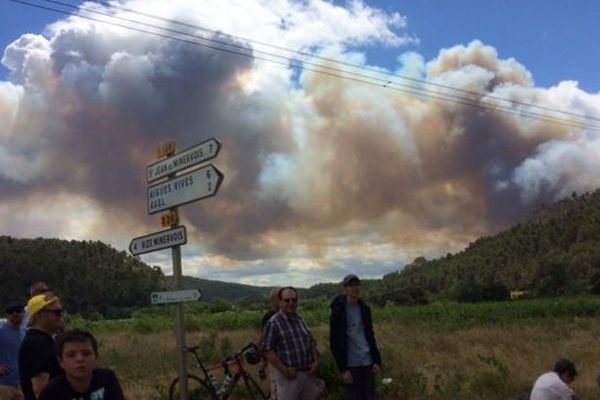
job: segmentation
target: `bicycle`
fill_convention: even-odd
[[[241,356],[245,356],[245,361],[253,365],[257,364],[260,360],[257,346],[253,343],[250,343],[236,353],[228,357],[223,361],[217,364],[207,367],[203,363],[198,354],[199,346],[188,347],[184,347],[183,351],[193,354],[198,368],[202,371],[203,378],[193,375],[188,375],[188,400],[225,400],[230,399],[238,382],[243,379],[246,395],[244,398],[255,400],[266,400],[269,398],[264,393],[258,384],[250,375],[244,367],[244,360]],[[179,376],[172,381],[169,390],[169,400],[180,400],[179,393]],[[222,370],[224,375],[224,379],[222,383],[216,378],[213,372],[218,370]]]

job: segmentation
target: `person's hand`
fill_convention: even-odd
[[[319,367],[318,361],[316,361],[312,364],[311,365],[310,369],[308,372],[309,375],[313,376],[317,376]]]
[[[351,374],[350,371],[346,370],[347,371],[342,372],[340,376],[344,384],[351,384],[353,383],[353,379]]]
[[[376,364],[373,364],[372,368],[372,372],[375,376],[376,375],[380,372],[380,366]]]
[[[282,372],[286,379],[291,380],[296,379],[297,375],[296,371],[292,368],[286,367]]]
[[[5,376],[9,374],[10,372],[10,370],[8,366],[3,365],[1,366],[0,367],[0,376]]]

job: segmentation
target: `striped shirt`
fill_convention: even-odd
[[[308,327],[301,317],[297,316],[288,316],[280,310],[269,319],[265,327],[264,336],[264,349],[268,351],[273,351],[285,366],[297,369],[307,369],[313,361],[313,349],[316,344]]]

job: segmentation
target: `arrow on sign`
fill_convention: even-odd
[[[163,249],[170,247],[186,244],[187,242],[187,236],[185,226],[179,226],[175,228],[154,233],[132,239],[129,246],[130,252],[134,255],[138,255]]]
[[[221,184],[224,177],[222,173],[211,164],[206,166],[164,182],[149,186],[147,190],[148,209],[148,213],[152,214],[195,201],[214,196],[217,192]]]
[[[184,169],[188,168],[208,160],[215,158],[220,151],[221,145],[216,139],[211,138],[203,142],[180,152],[164,160],[159,161],[147,167],[147,182],[151,182]]]
[[[151,292],[151,304],[155,305],[158,304],[176,303],[196,301],[200,299],[201,295],[200,291],[197,289],[192,289],[188,290],[171,291],[163,292]]]

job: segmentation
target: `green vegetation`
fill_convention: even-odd
[[[385,393],[385,398],[420,400],[468,399],[495,400],[526,398],[536,377],[550,368],[559,357],[571,357],[579,367],[581,374],[574,386],[579,398],[596,398],[598,392],[594,379],[600,368],[600,349],[596,344],[600,329],[600,299],[592,295],[574,298],[539,299],[471,304],[451,303],[416,306],[388,306],[374,308],[375,330],[383,356],[383,370],[380,378],[392,378],[391,384],[384,385],[378,380],[379,390]],[[176,374],[174,319],[170,306],[159,309],[165,315],[140,315],[126,321],[87,321],[71,317],[69,325],[81,324],[96,333],[100,339],[102,362],[117,371],[131,400],[165,400],[169,383]],[[212,313],[198,309],[186,309],[187,343],[200,345],[204,359],[213,364],[258,337],[259,311],[229,311]],[[321,375],[332,392],[331,399],[340,399],[338,374],[328,347],[327,307],[324,302],[320,307],[299,310],[309,320],[321,352]]]
[[[0,306],[16,299],[27,300],[29,286],[36,281],[43,280],[47,282],[51,290],[59,294],[69,312],[89,314],[99,313],[104,316],[115,318],[129,315],[132,309],[145,305],[149,302],[149,293],[164,288],[164,277],[159,267],[150,267],[123,251],[119,252],[101,242],[71,241],[52,239],[14,239],[3,235],[0,239],[0,281],[2,285],[0,292]]]
[[[472,243],[462,252],[430,261],[421,257],[401,271],[387,275],[373,287],[373,293],[377,292],[380,302],[391,301],[402,304],[410,304],[447,299],[470,302],[502,300],[508,298],[509,291],[525,291],[529,297],[544,297],[591,293],[600,293],[600,190],[590,194],[576,195],[541,210],[530,220],[492,237],[483,237]]]
[[[422,328],[437,332],[446,332],[467,329],[478,326],[503,326],[507,327],[523,324],[537,324],[539,320],[559,318],[573,318],[600,317],[600,297],[594,296],[571,297],[522,300],[503,302],[465,303],[439,303],[417,306],[396,306],[374,307],[373,312],[375,320],[379,323],[394,323]],[[68,326],[77,326],[94,331],[144,333],[172,331],[174,327],[175,306],[162,306],[142,309],[136,312],[133,318],[114,320],[89,320],[76,315],[68,315]],[[251,329],[259,331],[263,310],[244,310],[240,309],[217,312],[210,312],[210,308],[203,304],[185,304],[186,329],[191,332],[209,330],[214,331]],[[299,312],[311,327],[328,324],[329,312],[328,302],[324,300],[306,300],[304,305],[301,300]]]

